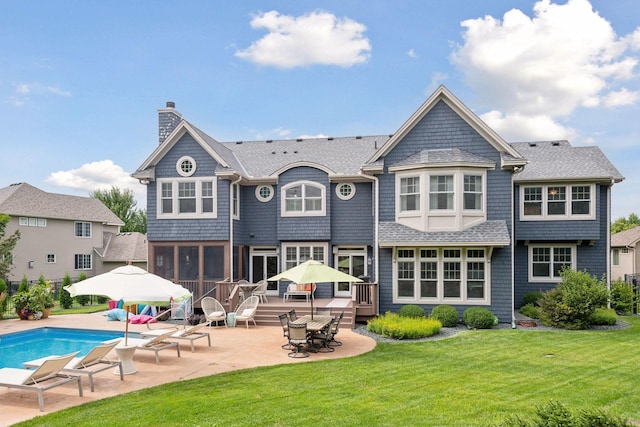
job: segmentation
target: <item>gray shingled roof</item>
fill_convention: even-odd
[[[105,223],[112,225],[125,225],[122,221],[98,199],[87,197],[48,193],[26,183],[19,183],[0,189],[0,212],[13,216],[26,216],[55,219],[76,220]]]
[[[456,148],[450,149],[443,149],[423,150],[395,163],[388,167],[397,167],[417,165],[432,165],[457,163],[476,164],[491,164],[495,165],[495,162],[484,157]]]
[[[106,262],[125,262],[129,261],[136,262],[146,262],[148,257],[148,249],[146,236],[142,233],[136,232],[119,233],[119,234],[104,232],[104,237],[105,247],[95,250]]]
[[[379,238],[380,246],[392,246],[409,244],[413,244],[440,246],[443,244],[456,245],[482,245],[505,246],[510,244],[510,237],[507,226],[505,221],[499,220],[492,220],[473,226],[461,231],[424,232],[393,222],[381,222],[379,225]]]
[[[244,166],[249,178],[263,178],[272,176],[276,172],[292,164],[302,162],[316,163],[325,166],[336,174],[357,175],[360,169],[382,144],[389,140],[389,135],[381,136],[295,139],[221,143],[234,153],[239,162]]]
[[[514,176],[515,182],[528,181],[582,179],[611,181],[612,179],[618,182],[624,179],[620,173],[607,158],[598,147],[572,147],[568,141],[545,141],[541,142],[513,143],[511,145],[529,161],[523,171]]]
[[[611,246],[614,247],[627,247],[625,246],[634,247],[640,240],[640,225],[631,229],[627,230],[611,235]]]

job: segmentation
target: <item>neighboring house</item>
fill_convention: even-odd
[[[148,246],[145,234],[137,232],[126,232],[122,233],[104,232],[103,240],[104,246],[100,248],[95,248],[94,250],[100,261],[96,266],[96,274],[101,274],[123,265],[130,264],[135,265],[145,270],[147,269],[147,258]]]
[[[611,186],[624,178],[596,147],[572,147],[567,141],[508,144],[442,85],[395,133],[388,135],[220,143],[181,117],[172,102],[159,111],[159,144],[133,175],[147,186],[149,270],[172,280],[196,283],[200,294],[210,288],[216,280],[245,278],[255,283],[312,257],[356,276],[366,276],[378,283],[379,301],[378,312],[394,311],[405,304],[418,304],[429,310],[438,304],[451,304],[461,312],[470,305],[489,308],[503,322],[510,322],[525,292],[553,288],[562,265],[587,269],[597,276],[608,273],[609,236],[608,232]],[[352,297],[351,283],[317,287],[316,297]],[[284,284],[270,283],[268,294],[281,296],[286,291]]]
[[[0,189],[0,212],[8,214],[11,218],[4,235],[9,235],[18,229],[21,236],[13,252],[13,268],[8,279],[12,282],[20,282],[25,275],[28,281],[35,281],[42,275],[48,280],[59,281],[68,273],[74,280],[82,271],[89,277],[103,271],[101,255],[106,244],[105,233],[117,234],[120,227],[125,224],[98,199],[86,197],[49,193],[25,183],[19,183]]]
[[[640,225],[639,226],[611,235],[611,279],[614,280],[620,279],[630,281],[635,278],[636,282],[640,275],[639,266],[640,268]]]

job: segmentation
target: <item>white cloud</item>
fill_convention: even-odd
[[[411,58],[418,58],[418,54],[416,53],[414,49],[410,49],[407,53],[407,55]]]
[[[296,138],[305,139],[324,139],[328,138],[328,135],[323,134],[321,133],[322,134],[310,135],[306,134],[300,135]]]
[[[450,58],[464,74],[468,83],[488,105],[496,106],[502,112],[499,121],[494,111],[487,114],[487,121],[494,119],[522,139],[533,125],[541,125],[543,130],[570,135],[573,131],[565,128],[558,122],[558,118],[567,116],[580,107],[628,105],[637,101],[637,96],[620,85],[625,81],[634,78],[639,58],[631,55],[631,50],[640,47],[640,28],[627,37],[618,37],[609,22],[595,12],[588,0],[570,0],[564,5],[553,4],[548,0],[540,0],[533,6],[533,19],[516,8],[505,13],[501,21],[490,16],[462,21],[464,43],[454,50]],[[515,123],[524,127],[518,132]],[[553,134],[544,139],[556,138]]]
[[[549,115],[524,115],[517,113],[507,114],[494,110],[480,116],[481,119],[501,136],[508,141],[519,141],[523,140],[523,134],[526,140],[560,140],[564,139],[571,140],[576,136],[576,132],[572,128],[567,128],[557,123]]]
[[[434,72],[431,76],[431,81],[429,86],[425,92],[425,94],[427,97],[431,95],[436,89],[446,81],[449,77],[446,73],[438,72]]]
[[[604,100],[604,105],[608,107],[612,107],[630,105],[634,104],[640,97],[640,92],[633,92],[624,88],[618,91],[608,93]]]
[[[268,130],[259,132],[256,135],[256,139],[261,140],[274,138],[279,139],[286,139],[291,133],[290,129],[283,128],[281,127]]]
[[[80,190],[88,194],[98,190],[102,190],[109,189],[114,186],[122,190],[129,189],[134,193],[137,204],[137,208],[144,208],[146,205],[146,187],[133,178],[119,166],[115,164],[110,160],[104,160],[84,164],[78,168],[65,171],[60,171],[52,173],[45,181],[50,184],[75,190]]]
[[[32,96],[38,96],[50,94],[66,97],[71,97],[72,95],[70,91],[64,90],[57,86],[49,86],[39,83],[21,83],[17,84],[14,84],[15,90],[15,94],[8,98],[8,102],[16,106],[22,106],[30,101]]]
[[[370,56],[371,48],[370,41],[362,34],[367,30],[364,25],[348,18],[339,18],[332,14],[320,11],[316,11],[297,17],[286,15],[282,15],[276,11],[270,11],[254,17],[251,22],[252,28],[256,29],[265,28],[269,33],[253,43],[246,49],[237,51],[234,56],[262,65],[283,68],[292,68],[317,64],[347,67],[366,62]]]

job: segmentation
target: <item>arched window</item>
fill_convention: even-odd
[[[325,198],[325,187],[317,183],[306,181],[301,181],[285,185],[282,189],[281,198],[282,202],[281,211],[281,216],[322,216],[326,215]]]

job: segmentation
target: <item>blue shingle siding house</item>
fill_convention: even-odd
[[[357,276],[366,276],[378,284],[379,304],[376,312],[395,311],[405,304],[418,304],[428,310],[439,304],[453,305],[461,312],[469,306],[485,306],[503,322],[510,322],[525,293],[554,287],[563,264],[599,275],[608,274],[610,186],[624,179],[597,147],[573,147],[565,141],[508,144],[442,85],[395,133],[389,135],[283,140],[218,142],[181,117],[172,102],[159,111],[159,145],[132,176],[147,184],[149,270],[175,281],[193,281],[206,288],[206,284],[228,278],[258,281],[312,258]],[[349,282],[317,287],[316,297],[350,297],[352,290]],[[268,294],[283,296],[284,285],[270,283]]]

